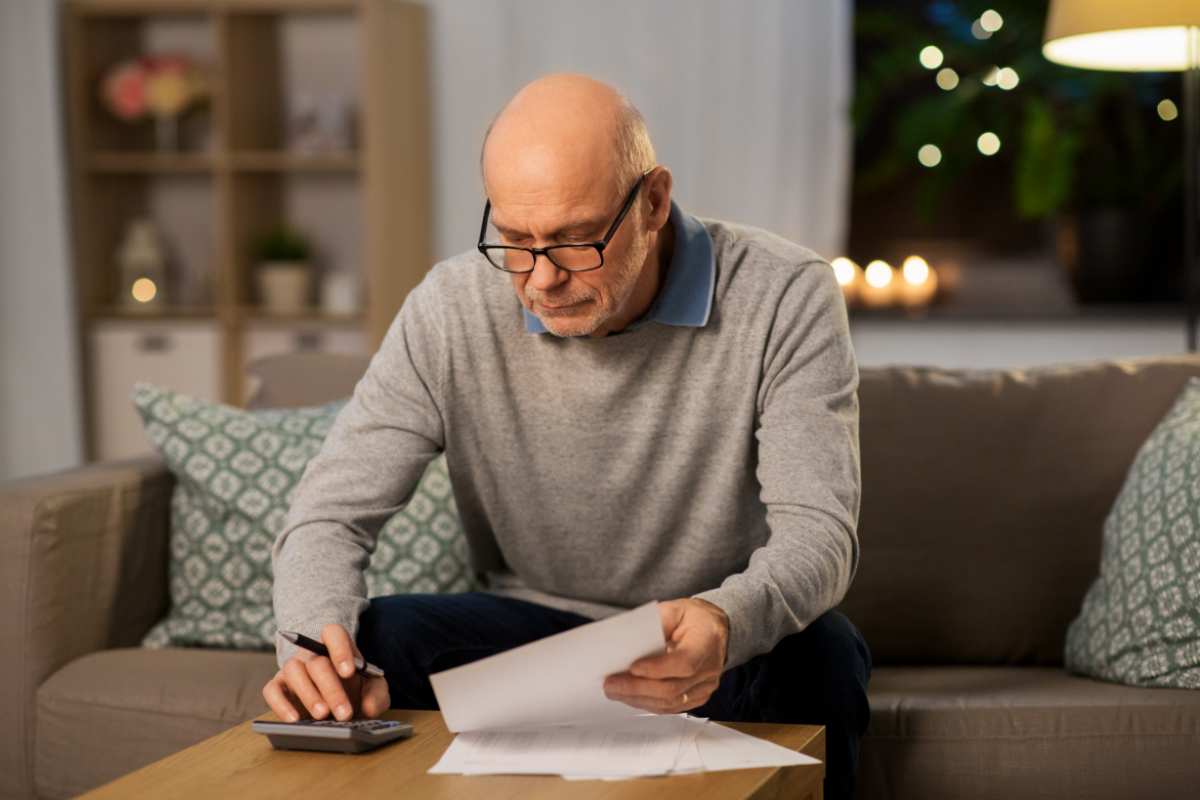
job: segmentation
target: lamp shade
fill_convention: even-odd
[[[1188,37],[1196,38],[1196,29],[1200,27],[1200,0],[1052,0],[1048,14],[1042,54],[1055,63],[1085,68],[1125,71],[1179,71],[1189,67]]]

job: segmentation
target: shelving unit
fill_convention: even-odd
[[[431,247],[427,12],[421,4],[391,0],[72,0],[65,6],[63,32],[76,290],[90,460],[118,457],[146,450],[125,382],[149,380],[235,405],[245,403],[244,365],[264,352],[306,348],[364,352],[375,350],[408,292],[429,268]],[[112,118],[99,102],[100,78],[112,64],[135,55],[182,51],[211,70],[210,102],[188,114],[184,147],[174,153],[157,150],[151,123],[131,125]],[[360,270],[362,312],[332,315],[315,305],[304,313],[273,316],[257,305],[253,244],[274,225],[285,222],[306,232],[329,266]],[[164,235],[177,280],[172,304],[158,310],[129,310],[118,303],[119,273],[115,255],[130,219],[151,216]],[[288,105],[309,90],[355,100],[358,137],[353,150],[307,153],[288,149]],[[101,372],[121,363],[119,381]],[[172,355],[174,340],[188,343]]]

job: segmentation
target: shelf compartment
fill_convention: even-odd
[[[141,152],[103,151],[91,154],[87,161],[87,170],[96,173],[123,174],[176,174],[209,173],[215,169],[215,160],[211,154],[202,152],[186,153],[170,153],[155,151]]]
[[[352,173],[359,171],[360,161],[358,152],[316,152],[312,153],[281,151],[259,150],[233,153],[229,157],[230,166],[235,170],[245,172],[315,172]]]
[[[150,54],[178,53],[186,56],[210,74],[210,95],[206,100],[182,113],[178,121],[181,150],[166,155],[203,153],[215,144],[213,113],[221,83],[212,18],[199,3],[170,4],[98,3],[82,5],[81,13],[71,18],[67,30],[69,46],[73,50],[69,79],[76,104],[71,143],[81,157],[94,153],[127,152],[154,153],[156,149],[154,122],[148,119],[130,123],[114,117],[104,105],[101,96],[102,81],[108,70],[118,62]]]
[[[318,111],[317,124],[329,127],[328,110],[340,103],[357,110],[361,105],[362,41],[358,16],[338,6],[308,4],[287,6],[292,14],[252,5],[245,13],[229,13],[222,28],[223,50],[227,58],[230,149],[251,169],[282,169],[301,156],[289,128],[291,116],[302,99],[310,100]],[[354,147],[357,123],[353,118],[346,123],[349,128],[347,146]],[[262,160],[263,153],[288,153],[285,157],[271,155]],[[342,169],[342,161],[329,161]]]

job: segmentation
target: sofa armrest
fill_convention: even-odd
[[[166,613],[169,504],[174,478],[158,455],[104,462],[66,471],[0,483],[0,707],[8,721],[0,726],[0,797],[33,796],[34,699],[39,685],[56,670],[84,654],[113,647],[137,645],[147,629]]]

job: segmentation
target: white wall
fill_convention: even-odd
[[[52,0],[3,0],[0,4],[0,274],[0,479],[45,472],[78,464],[82,458],[82,432],[66,216],[57,37],[57,3]]]

